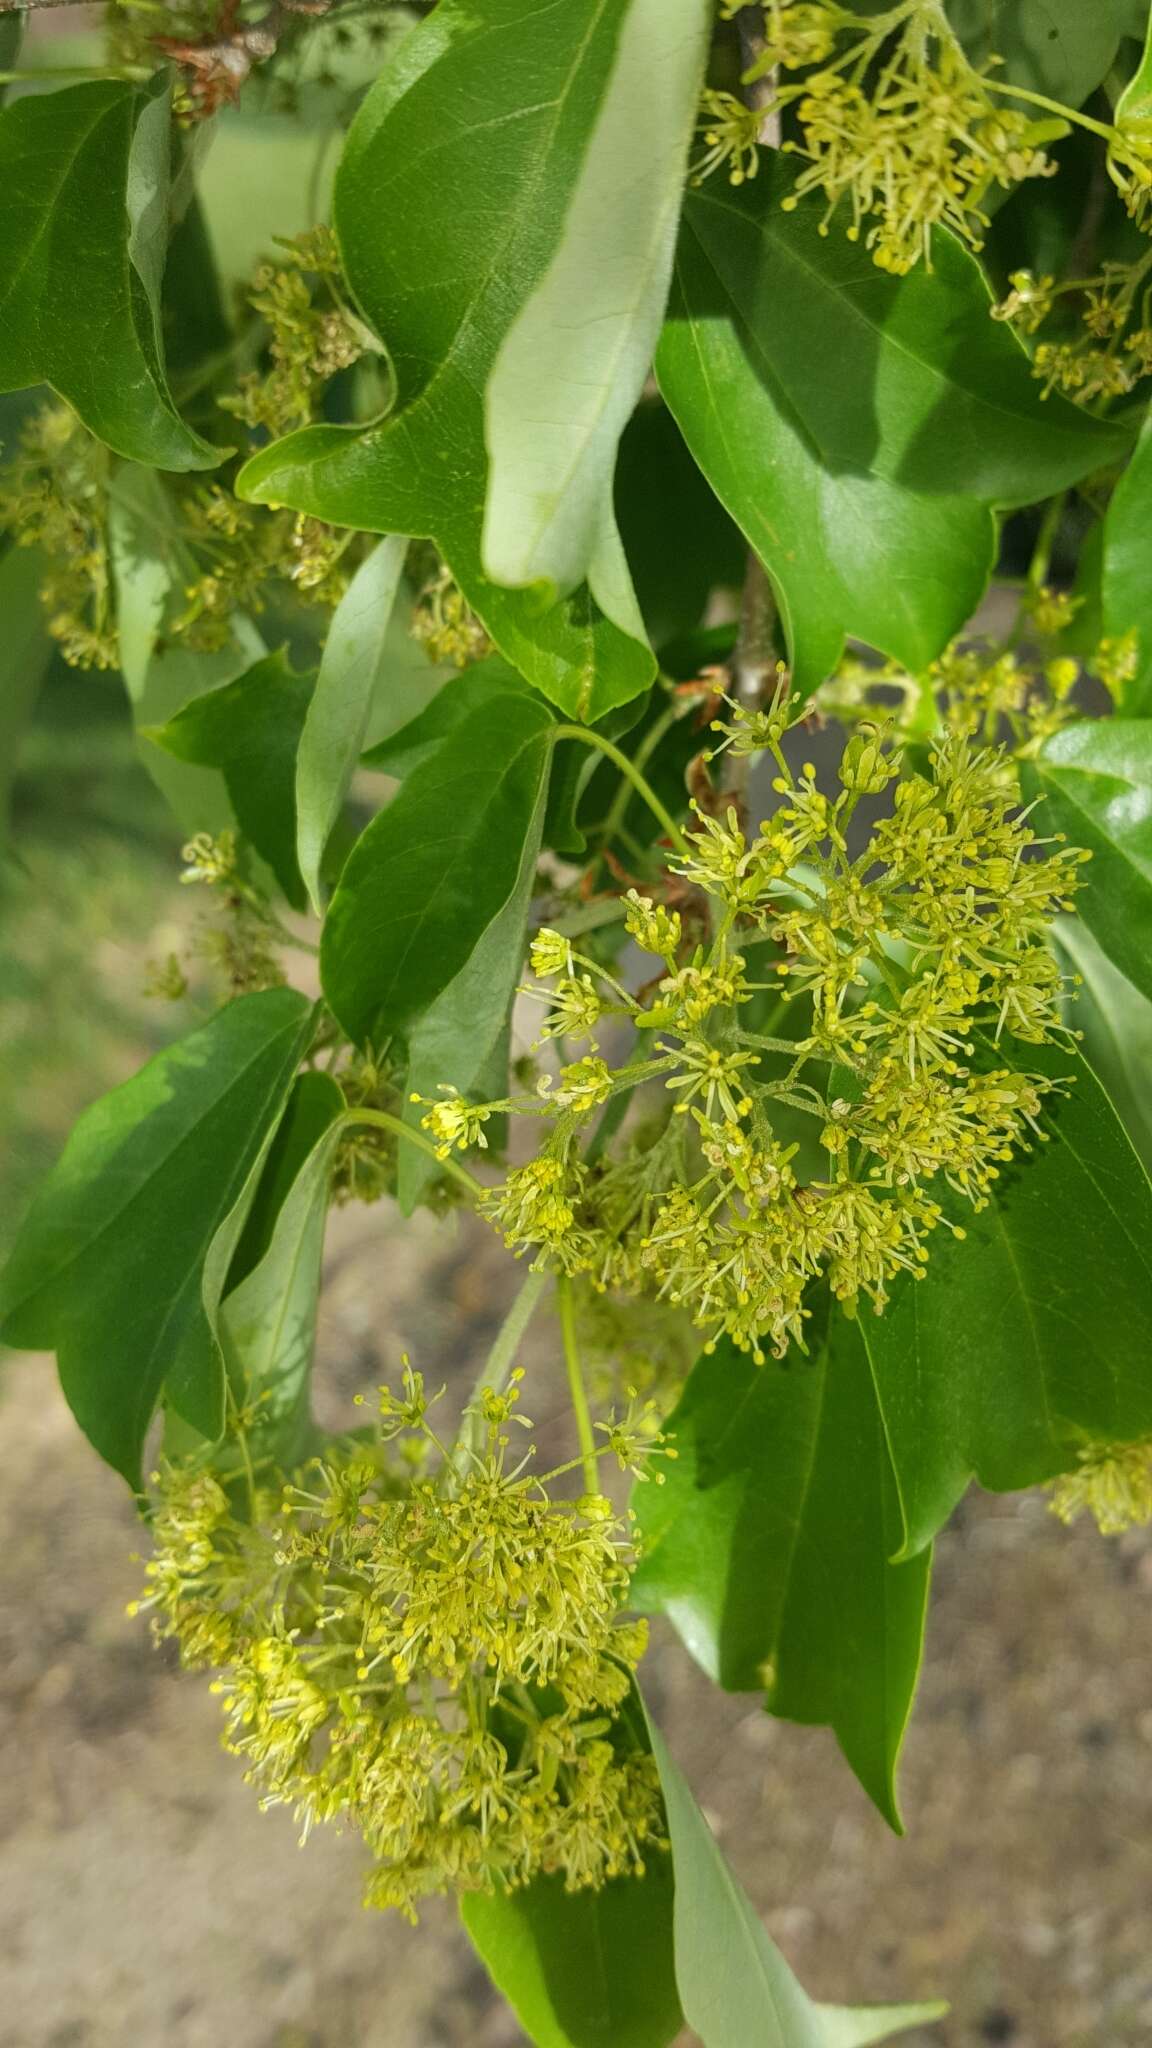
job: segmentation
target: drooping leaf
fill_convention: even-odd
[[[1152,413],[1145,420],[1136,448],[1114,491],[1104,519],[1102,595],[1104,625],[1108,635],[1118,640],[1134,632],[1137,646],[1137,672],[1125,689],[1122,706],[1125,713],[1141,716],[1152,715],[1152,553],[1147,544],[1152,515]]]
[[[266,1256],[283,1206],[307,1159],[345,1105],[342,1092],[330,1075],[318,1070],[307,1070],[296,1077],[262,1165],[261,1174],[226,1276],[225,1295],[232,1293]]]
[[[599,603],[627,631],[636,631],[634,609],[613,599],[621,549],[613,512],[613,480],[618,442],[647,377],[667,295],[684,179],[712,24],[711,0],[631,0],[552,261],[500,344],[485,391],[486,440],[490,459],[483,537],[484,570],[497,583],[514,586],[541,583],[563,596],[587,579]]]
[[[16,776],[21,742],[53,650],[39,596],[44,561],[36,550],[10,547],[0,562],[0,848],[8,838],[10,793]]]
[[[861,1782],[891,1825],[900,1829],[894,1775],[920,1665],[929,1569],[928,1551],[903,1565],[889,1562],[901,1539],[899,1507],[867,1357],[857,1327],[835,1309],[813,1341],[813,1357],[759,1367],[726,1340],[699,1361],[666,1428],[678,1454],[660,1486],[640,1485],[633,1496],[642,1550],[632,1597],[643,1611],[665,1613],[709,1675],[731,1691],[766,1690],[769,1710],[786,1718],[830,1725]]]
[[[342,525],[434,537],[461,587],[501,650],[542,692],[571,715],[593,719],[647,687],[656,666],[632,616],[623,631],[585,589],[546,609],[537,594],[503,589],[483,575],[480,546],[488,463],[484,442],[483,392],[498,351],[517,314],[548,271],[612,70],[628,0],[572,0],[562,9],[524,9],[523,0],[488,0],[482,16],[465,0],[443,0],[433,15],[404,39],[353,123],[337,177],[334,217],[348,280],[367,320],[386,341],[396,379],[396,398],[385,418],[366,428],[312,427],[256,454],[240,475],[242,495],[304,509]],[[630,594],[621,556],[610,562],[614,590],[623,577],[625,611]]]
[[[204,1296],[216,1287],[205,1276],[206,1263],[226,1220],[240,1233],[236,1207],[278,1119],[314,1026],[311,1007],[303,996],[283,988],[240,998],[89,1109],[76,1125],[63,1155],[32,1205],[0,1281],[0,1336],[15,1347],[56,1349],[64,1392],[81,1427],[107,1462],[138,1488],[143,1441],[163,1385],[190,1356],[213,1363],[215,1386],[204,1387],[191,1420],[210,1429],[213,1409],[222,1410],[223,1371]]]
[[[297,862],[296,777],[297,756],[314,685],[314,677],[295,673],[281,652],[266,656],[233,681],[197,697],[163,727],[146,729],[146,737],[181,760],[221,771],[238,824],[253,847],[268,864],[293,908],[304,909],[307,899]]]
[[[166,102],[122,81],[107,79],[16,99],[0,115],[0,389],[13,390],[47,382],[72,405],[88,428],[124,456],[163,469],[184,471],[212,467],[223,455],[182,423],[164,381],[159,335],[159,291],[167,226],[168,122]]]
[[[1129,0],[1101,0],[1088,7],[1080,0],[947,0],[947,13],[973,63],[984,64],[992,55],[1003,61],[994,76],[1078,108],[1109,73],[1132,10]]]
[[[1046,799],[1040,817],[1045,828],[1063,832],[1072,843],[1091,849],[1093,858],[1080,869],[1075,904],[1077,914],[1114,964],[1147,997],[1152,997],[1152,721],[1114,718],[1077,721],[1049,738],[1035,763],[1035,778]]]
[[[537,784],[532,808],[520,824],[519,863],[507,895],[479,936],[467,961],[415,1023],[410,1035],[404,1118],[418,1123],[422,1111],[411,1095],[433,1097],[442,1084],[479,1099],[501,1099],[508,1089],[508,1033],[512,1002],[525,957],[527,920],[543,829],[548,784],[546,775]],[[406,1144],[399,1149],[397,1188],[401,1207],[408,1213],[416,1204],[435,1171],[434,1163],[416,1147]],[[502,1061],[502,1072],[493,1072],[493,1064]]]
[[[477,708],[406,782],[393,800],[368,827],[349,856],[326,918],[321,951],[322,986],[333,1010],[352,1039],[379,1045],[409,1028],[462,971],[483,936],[516,892],[524,845],[547,779],[552,720],[546,708],[527,695],[506,695]]]
[[[739,190],[713,182],[690,196],[684,217],[705,247],[718,287],[715,311],[736,313],[757,342],[757,365],[768,371],[827,469],[839,474],[874,475],[928,496],[961,493],[996,504],[1032,503],[1123,454],[1131,442],[1127,427],[1094,419],[1064,399],[1042,399],[1027,356],[1007,325],[990,319],[991,293],[977,262],[952,236],[940,231],[933,240],[933,264],[897,278],[878,270],[843,233],[820,234],[825,202],[810,194],[789,212],[780,203],[793,195],[794,174],[779,157]]]
[[[310,1151],[284,1199],[262,1258],[220,1305],[219,1334],[226,1365],[239,1402],[252,1410],[251,1443],[258,1454],[270,1456],[284,1469],[290,1469],[305,1453],[310,1422],[310,1389],[326,1217],[333,1160],[342,1135],[340,1090],[324,1075],[309,1077],[329,1085],[328,1123]]]
[[[1068,1023],[1081,1034],[1083,1056],[1103,1086],[1146,1170],[1152,1175],[1152,1002],[1116,969],[1078,917],[1059,917],[1054,932],[1058,953],[1080,983],[1067,1009]]]
[[[465,1895],[460,1908],[464,1927],[535,2048],[668,2048],[683,2026],[674,1973],[672,1929],[673,1878],[670,1858],[657,1852],[650,1855],[644,1877],[612,1880],[599,1890],[566,1891],[560,1876],[540,1879],[517,1891]]]
[[[650,1735],[661,1778],[671,1841],[675,1883],[674,1928],[676,1978],[685,2018],[704,2048],[863,2048],[943,2016],[947,2008],[939,2003],[855,2009],[817,2004],[807,1995],[770,1939],[718,1845],[668,1747],[649,1716]]]
[[[693,203],[688,206],[677,262],[676,288],[656,361],[660,386],[702,471],[765,564],[779,604],[796,689],[807,696],[837,665],[847,635],[854,635],[915,670],[935,658],[976,607],[992,569],[996,524],[990,508],[973,495],[926,497],[881,476],[860,474],[825,463],[798,419],[773,367],[780,309],[750,325],[741,316],[740,303],[753,300],[755,282],[741,266],[733,293],[713,258],[713,243],[731,237],[734,225],[726,210]],[[750,266],[768,249],[754,215],[735,216]]]
[[[360,566],[331,620],[314,693],[306,711],[296,767],[297,856],[300,874],[316,913],[322,911],[320,870],[324,852],[351,782],[386,659],[388,634],[408,545],[406,537],[393,535],[382,541]]]
[[[1084,1441],[1126,1442],[1152,1435],[1152,1364],[1147,1335],[1152,1317],[1152,1188],[1104,1091],[1088,1067],[1073,1052],[1021,1047],[1017,1064],[1068,1084],[1063,1094],[1047,1097],[1042,1123],[1048,1140],[1004,1168],[986,1208],[975,1214],[957,1196],[940,1196],[945,1212],[967,1231],[962,1242],[938,1228],[922,1280],[897,1280],[884,1314],[861,1319],[893,1462],[905,1528],[905,1554],[915,1553],[941,1528],[973,1476],[991,1490],[1013,1490],[1039,1484],[1072,1465]]]

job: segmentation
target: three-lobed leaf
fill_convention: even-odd
[[[947,12],[972,61],[983,66],[992,56],[999,60],[996,77],[1046,95],[1074,108],[1081,105],[1111,70],[1122,35],[1133,32],[1134,0],[1100,0],[1088,7],[1080,0],[948,0]]]
[[[90,1108],[76,1125],[63,1154],[32,1205],[0,1281],[0,1336],[15,1347],[56,1349],[63,1390],[82,1429],[105,1460],[138,1488],[144,1439],[165,1382],[183,1415],[205,1435],[214,1435],[223,1421],[223,1367],[213,1325],[227,1270],[262,1160],[314,1028],[312,1005],[295,991],[281,989],[240,997]]]
[[[698,1362],[666,1427],[678,1455],[659,1487],[639,1485],[633,1498],[642,1550],[632,1596],[643,1611],[665,1613],[709,1675],[730,1690],[766,1690],[768,1709],[786,1718],[831,1725],[857,1777],[890,1823],[900,1827],[894,1776],[920,1665],[930,1561],[927,1550],[904,1564],[890,1562],[901,1541],[900,1514],[883,1427],[858,1326],[833,1310],[813,1346],[813,1356],[760,1367],[726,1340]]]
[[[629,607],[623,630],[585,588],[549,607],[537,593],[505,589],[485,576],[481,561],[481,532],[487,483],[483,393],[502,343],[518,313],[548,271],[584,161],[588,138],[608,84],[629,0],[572,0],[564,7],[526,10],[521,0],[489,0],[481,16],[464,0],[445,1],[404,39],[356,117],[341,160],[333,212],[346,274],[365,318],[387,343],[395,380],[395,398],[384,418],[366,428],[311,427],[255,455],[240,476],[243,496],[295,506],[342,525],[433,537],[499,648],[541,691],[571,715],[594,718],[647,687],[656,666]],[[614,589],[623,573],[622,555],[613,563]]]
[[[182,471],[213,467],[226,451],[212,447],[182,422],[164,380],[159,327],[159,294],[167,236],[169,127],[167,102],[121,80],[105,79],[17,99],[0,113],[0,387],[11,391],[46,382],[73,406],[87,427],[121,455],[159,468]]]
[[[356,1041],[380,1046],[408,1030],[464,969],[484,935],[515,895],[530,831],[546,787],[553,721],[547,708],[529,695],[508,693],[479,706],[407,780],[388,806],[373,820],[350,853],[326,918],[321,951],[321,976],[326,997],[345,1030]]]

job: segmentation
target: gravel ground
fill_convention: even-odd
[[[973,1496],[940,1544],[926,1673],[903,1773],[907,1839],[894,1839],[859,1792],[829,1735],[767,1720],[751,1700],[716,1696],[669,1637],[658,1637],[644,1673],[681,1762],[771,1930],[812,1992],[833,2001],[948,1996],[953,2016],[909,2048],[1135,2048],[1152,2040],[1152,1655],[1152,1543],[1137,1536],[1106,1544],[1087,1528],[1063,1531],[1037,1499]],[[433,1906],[417,1930],[358,1908],[360,1852],[352,1840],[316,1839],[301,1853],[286,1814],[263,1815],[217,1742],[217,1709],[202,1681],[179,1673],[123,1611],[136,1586],[134,1517],[121,1487],[82,1444],[56,1390],[49,1360],[9,1360],[1,1393],[6,1482],[0,1506],[0,1727],[7,1767],[0,1776],[0,2048],[511,2048],[522,2040],[445,1906]],[[384,1210],[343,1212],[332,1226],[321,1347],[324,1397],[340,1410],[354,1388],[382,1379],[406,1345],[429,1376],[467,1387],[483,1356],[516,1271],[479,1225],[415,1222],[401,1242]],[[560,1408],[560,1389],[530,1377],[538,1421]],[[532,1341],[538,1363],[549,1369],[547,1321]]]

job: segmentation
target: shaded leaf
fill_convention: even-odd
[[[992,55],[1003,61],[996,75],[1012,83],[1040,92],[1069,106],[1079,108],[1110,71],[1131,11],[1130,0],[1098,0],[1086,7],[1083,0],[948,0],[947,13],[974,64],[983,65]]]
[[[236,1208],[283,1108],[295,1071],[314,1031],[311,1005],[297,992],[282,989],[241,997],[90,1108],[76,1125],[62,1157],[32,1205],[0,1281],[0,1337],[17,1347],[56,1349],[64,1392],[81,1427],[106,1461],[138,1488],[143,1443],[162,1387],[183,1352],[215,1361],[214,1386],[205,1387],[192,1420],[211,1433],[213,1410],[222,1410],[223,1375],[205,1298],[210,1289],[204,1271],[215,1241]]]
[[[794,686],[806,696],[836,667],[847,635],[857,636],[915,671],[934,659],[975,609],[992,568],[996,534],[993,512],[972,495],[925,497],[880,476],[857,474],[825,464],[794,411],[773,368],[779,317],[750,326],[741,318],[740,303],[754,300],[756,264],[771,250],[754,215],[716,210],[693,201],[688,208],[678,256],[676,286],[656,365],[660,385],[693,454],[714,490],[755,549],[772,579],[787,640]],[[733,293],[713,258],[713,243],[732,237],[734,219],[746,245]]]
[[[868,1361],[856,1326],[835,1309],[813,1339],[814,1356],[761,1367],[726,1340],[698,1362],[666,1427],[678,1453],[661,1486],[640,1485],[633,1495],[642,1555],[633,1582],[633,1600],[645,1612],[665,1612],[708,1674],[731,1691],[767,1691],[767,1708],[787,1719],[830,1724],[859,1780],[891,1825],[900,1828],[894,1775],[919,1670],[928,1587],[929,1553],[897,1566],[889,1562],[901,1539],[899,1507]]]
[[[1065,1093],[1047,1098],[1043,1122],[1048,1141],[1005,1168],[986,1207],[978,1213],[945,1192],[941,1206],[968,1233],[961,1243],[939,1228],[921,1281],[899,1278],[883,1315],[861,1318],[900,1494],[907,1555],[921,1548],[944,1523],[973,1476],[993,1491],[1036,1486],[1073,1465],[1084,1441],[1126,1442],[1152,1435],[1152,1376],[1147,1335],[1152,1317],[1152,1188],[1103,1089],[1085,1063],[1071,1052],[1022,1047],[1018,1065],[1053,1078],[1069,1077]]]
[[[1071,842],[1090,849],[1094,857],[1080,869],[1075,902],[1077,914],[1114,964],[1147,997],[1152,997],[1152,721],[1114,718],[1073,723],[1048,739],[1033,767],[1037,785],[1046,797],[1041,820],[1046,828],[1063,832]]]
[[[463,1923],[501,1993],[508,2001],[535,2048],[667,2048],[683,2027],[673,1967],[671,1858],[656,1852],[650,1857],[644,1877],[612,1880],[599,1890],[565,1891],[561,1876],[542,1878],[516,1891],[465,1895],[460,1906]]]
[[[409,778],[352,849],[330,907],[322,938],[321,971],[326,998],[350,1037],[379,1046],[410,1027],[461,972],[482,937],[516,892],[525,841],[547,780],[552,720],[546,708],[527,695],[505,695],[477,708]]]
[[[768,1935],[724,1857],[687,1784],[650,1717],[649,1731],[661,1778],[671,1840],[675,1880],[674,1925],[676,1977],[685,2017],[704,2048],[862,2048],[943,2016],[948,2008],[939,2004],[849,2009],[815,2004],[804,1991]]]
[[[562,9],[524,9],[523,0],[488,0],[481,15],[465,0],[446,0],[404,40],[365,101],[350,131],[337,176],[334,217],[348,280],[367,321],[386,339],[397,387],[391,412],[369,428],[312,427],[256,454],[240,473],[242,495],[310,511],[340,525],[434,537],[469,601],[502,651],[542,692],[572,715],[593,719],[647,687],[656,668],[648,647],[607,618],[586,589],[546,609],[537,594],[505,590],[482,573],[480,540],[487,476],[482,394],[501,345],[519,311],[548,270],[583,163],[588,138],[607,85],[629,0],[570,0]],[[626,575],[621,558],[611,563],[614,587]]]
[[[73,406],[87,427],[121,455],[164,469],[191,470],[214,466],[225,452],[210,446],[181,422],[164,380],[159,337],[159,293],[167,231],[168,121],[166,102],[121,81],[108,79],[17,99],[0,114],[0,389],[13,390],[47,382]]]
[[[282,653],[268,655],[231,682],[197,697],[163,727],[145,729],[145,736],[181,760],[220,770],[240,829],[273,872],[291,906],[303,910],[307,901],[296,858],[296,766],[301,737],[314,687],[314,677],[295,674]]]
[[[789,213],[780,203],[791,194],[795,174],[778,158],[739,190],[714,183],[689,196],[684,218],[705,248],[718,285],[716,303],[694,306],[694,314],[735,312],[757,342],[757,367],[768,371],[828,470],[881,477],[928,496],[958,493],[1004,505],[1035,501],[1124,454],[1131,441],[1127,427],[1097,420],[1062,398],[1043,399],[1025,350],[1006,325],[990,319],[991,292],[975,258],[945,231],[933,237],[933,270],[921,265],[903,278],[885,274],[842,234],[821,234],[824,199],[809,194]]]
[[[702,474],[666,404],[648,398],[636,410],[622,437],[615,479],[616,512],[636,592],[652,644],[658,648],[675,636],[691,633],[702,621],[712,594],[718,587],[739,592],[746,571],[746,550],[742,536]]]
[[[314,693],[306,711],[296,767],[297,856],[300,875],[316,913],[322,911],[320,870],[324,852],[351,782],[386,662],[389,630],[408,546],[406,537],[393,535],[382,541],[359,567],[330,622]]]
[[[485,388],[486,439],[490,460],[483,534],[484,568],[493,581],[507,585],[543,584],[564,595],[587,577],[595,598],[624,631],[642,634],[626,573],[624,602],[614,600],[620,547],[613,511],[613,477],[620,436],[645,383],[668,291],[681,198],[712,24],[711,0],[631,0],[552,261],[502,341]]]

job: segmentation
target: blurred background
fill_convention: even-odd
[[[1065,1531],[1039,1498],[972,1495],[940,1542],[924,1679],[902,1775],[907,1838],[897,1840],[867,1803],[827,1733],[768,1720],[753,1697],[721,1699],[659,1628],[644,1673],[675,1751],[767,1925],[812,1993],[830,2002],[948,1997],[953,2015],[909,2048],[1133,2048],[1152,2041],[1152,1655],[1152,1533],[1105,1541],[1084,1525]],[[514,2048],[522,2039],[445,1904],[431,1906],[418,1929],[359,1909],[361,1852],[353,1841],[317,1837],[301,1852],[286,1813],[263,1814],[218,1742],[219,1710],[201,1678],[182,1675],[123,1609],[138,1589],[140,1530],[121,1482],[99,1465],[68,1417],[48,1358],[0,1360],[0,2048]],[[178,879],[180,834],[138,760],[119,679],[72,671],[53,659],[18,751],[0,700],[0,798],[12,815],[0,880],[0,1256],[27,1199],[82,1108],[205,1013],[205,989],[172,1004],[146,994],[147,984],[199,915]],[[395,1374],[402,1349],[453,1396],[472,1383],[515,1284],[518,1269],[474,1218],[405,1224],[387,1206],[339,1210],[330,1230],[317,1378],[329,1417],[347,1416],[352,1392]],[[346,94],[310,74],[291,105],[225,113],[205,165],[203,188],[221,270],[236,287],[279,235],[322,219]],[[39,62],[83,62],[86,12],[75,9],[40,27]],[[537,1421],[564,1405],[543,1317],[529,1366]],[[357,45],[315,62],[345,86],[373,60]]]

